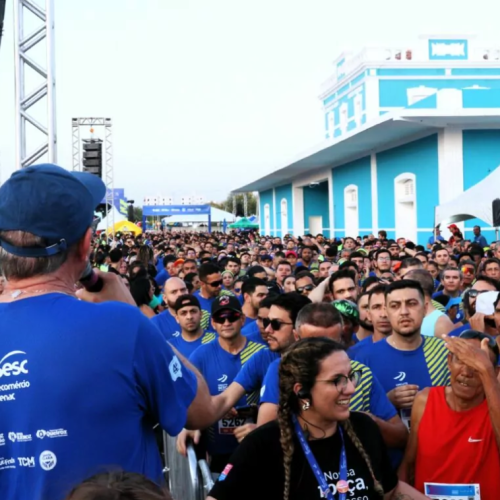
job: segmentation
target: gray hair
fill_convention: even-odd
[[[334,306],[326,302],[320,302],[318,303],[314,303],[308,304],[301,309],[298,314],[295,325],[296,331],[300,330],[301,326],[306,324],[318,327],[327,328],[340,324],[343,325],[342,316]]]
[[[36,276],[52,274],[56,271],[65,263],[70,252],[70,249],[52,256],[42,257],[20,257],[9,253],[0,246],[0,271],[7,281],[11,279],[24,279],[31,278]],[[10,244],[19,247],[45,247],[49,245],[46,239],[36,236],[31,233],[20,231],[0,231],[0,238]]]

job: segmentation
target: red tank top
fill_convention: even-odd
[[[426,406],[418,430],[418,441],[415,471],[415,488],[424,493],[424,483],[469,484],[479,484],[481,500],[498,500],[500,496],[500,456],[490,419],[486,400],[471,410],[460,412],[453,411],[448,405],[445,398],[445,387],[432,387],[429,393]]]

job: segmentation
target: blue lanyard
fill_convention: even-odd
[[[328,500],[334,500],[334,498],[331,490],[325,479],[324,475],[319,466],[309,446],[295,414],[292,418],[297,436],[301,445],[303,451],[317,480],[323,495]],[[338,425],[338,429],[341,440],[340,464],[339,479],[336,485],[336,489],[339,494],[338,500],[346,500],[346,494],[349,489],[347,481],[347,464],[344,437],[340,425]]]

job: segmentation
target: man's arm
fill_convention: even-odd
[[[269,422],[277,419],[278,413],[278,405],[271,403],[262,403],[259,408],[257,423],[257,427],[265,424]]]
[[[435,325],[435,330],[434,335],[441,339],[442,335],[446,335],[455,329],[458,325],[454,325],[450,318],[446,315],[439,317]]]
[[[486,367],[482,374],[480,371],[480,376],[483,386],[488,406],[491,424],[494,432],[498,450],[500,453],[500,384],[497,378],[497,372],[493,369],[489,367]]]
[[[415,398],[412,410],[410,425],[410,434],[403,461],[399,468],[398,473],[399,479],[413,486],[414,482],[415,465],[418,443],[418,428],[426,406],[428,396],[430,389],[426,388],[417,394]]]
[[[404,482],[400,481],[399,482],[395,489],[388,493],[384,495],[384,500],[429,500],[429,498],[411,486]]]

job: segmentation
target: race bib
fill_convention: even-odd
[[[251,423],[250,419],[239,417],[232,417],[230,418],[224,418],[219,420],[218,424],[219,434],[224,435],[232,435],[237,427],[240,427],[248,423]]]
[[[401,418],[408,430],[410,430],[411,416],[411,412],[412,410],[410,408],[400,409],[401,417]]]
[[[434,500],[481,500],[480,493],[480,484],[451,484],[429,483],[424,483],[424,489],[425,495]]]

